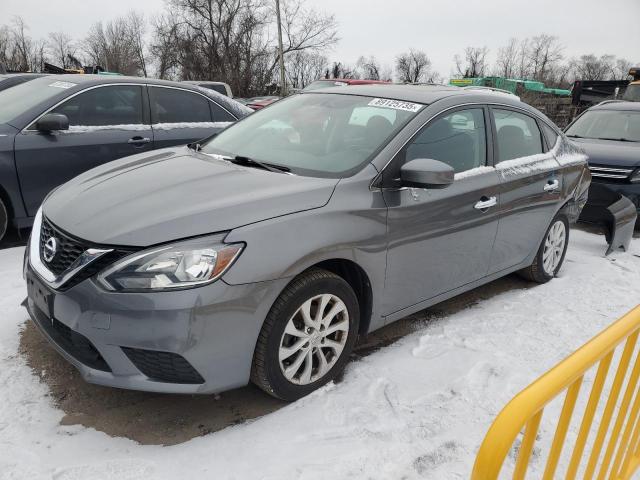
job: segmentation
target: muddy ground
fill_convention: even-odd
[[[116,436],[129,438],[143,444],[172,445],[265,415],[286,405],[284,402],[274,399],[252,385],[217,395],[170,395],[120,390],[89,384],[83,381],[77,371],[60,356],[41,335],[31,321],[27,321],[21,335],[20,352],[34,372],[49,387],[52,402],[66,414],[61,423],[67,425],[80,424]],[[429,309],[396,322],[361,339],[353,355],[354,361],[394,342],[430,322],[439,321],[443,317],[503,291],[529,287],[528,283],[516,276],[512,275],[462,295]]]

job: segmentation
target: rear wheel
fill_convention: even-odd
[[[356,296],[349,284],[339,276],[321,269],[313,269],[302,274],[289,284],[275,302],[265,321],[256,346],[251,376],[252,382],[273,396],[289,401],[303,397],[336,377],[344,367],[353,348],[357,335],[360,312]]]
[[[8,229],[8,212],[6,207],[4,203],[0,199],[0,241],[3,239]]]
[[[527,279],[539,283],[545,283],[555,277],[562,266],[566,253],[569,237],[569,225],[567,217],[563,214],[558,214],[552,221],[539,248],[536,256],[530,266],[520,271],[520,274]]]

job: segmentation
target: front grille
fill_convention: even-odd
[[[43,219],[40,234],[40,253],[41,259],[48,269],[58,277],[67,270],[83,252],[87,249],[85,245],[63,233],[59,230],[55,228],[45,219]],[[56,252],[53,258],[50,262],[46,262],[44,253],[46,242],[51,238],[56,238],[57,246]]]
[[[124,352],[131,361],[141,372],[152,380],[168,383],[185,384],[201,384],[205,381],[200,374],[190,365],[188,361],[176,353],[121,347]]]
[[[102,356],[94,346],[87,338],[71,329],[67,326],[56,319],[48,319],[35,305],[32,310],[34,314],[34,319],[42,329],[46,331],[56,344],[76,360],[91,368],[102,371],[111,372],[111,369]]]
[[[617,167],[613,167],[601,165],[589,165],[592,177],[600,179],[606,179],[607,181],[618,182],[625,182],[634,170],[633,168]]]
[[[58,277],[68,270],[83,252],[91,248],[106,249],[112,247],[107,247],[90,243],[73,237],[67,234],[56,227],[43,217],[40,235],[40,255],[42,263],[53,273]],[[62,292],[95,275],[118,260],[138,250],[133,248],[113,248],[112,251],[105,254],[86,266],[59,288]],[[47,262],[44,257],[44,250],[45,244],[52,237],[56,238],[57,245],[56,253],[51,262]]]

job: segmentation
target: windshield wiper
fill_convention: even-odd
[[[257,167],[273,172],[282,173],[289,172],[290,168],[284,166],[268,163],[263,162],[244,156],[237,156],[233,157],[223,157],[232,163],[245,166],[253,166]]]
[[[187,147],[197,152],[198,152],[201,150],[202,146],[201,144],[197,142],[195,142],[187,144]]]
[[[599,140],[609,140],[613,141],[630,142],[634,142],[634,143],[638,142],[638,141],[625,138],[614,138],[604,137],[600,137]]]

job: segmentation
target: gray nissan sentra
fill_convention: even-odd
[[[590,180],[585,157],[547,118],[512,95],[458,87],[384,85],[326,89],[290,97],[249,116],[205,142],[134,155],[90,170],[53,191],[37,213],[25,260],[29,313],[43,334],[89,382],[123,388],[163,392],[200,393],[219,392],[253,382],[271,395],[288,400],[300,398],[334,378],[344,368],[357,338],[405,316],[517,270],[534,282],[547,282],[559,272],[567,248],[570,223],[576,220],[585,202]]]

